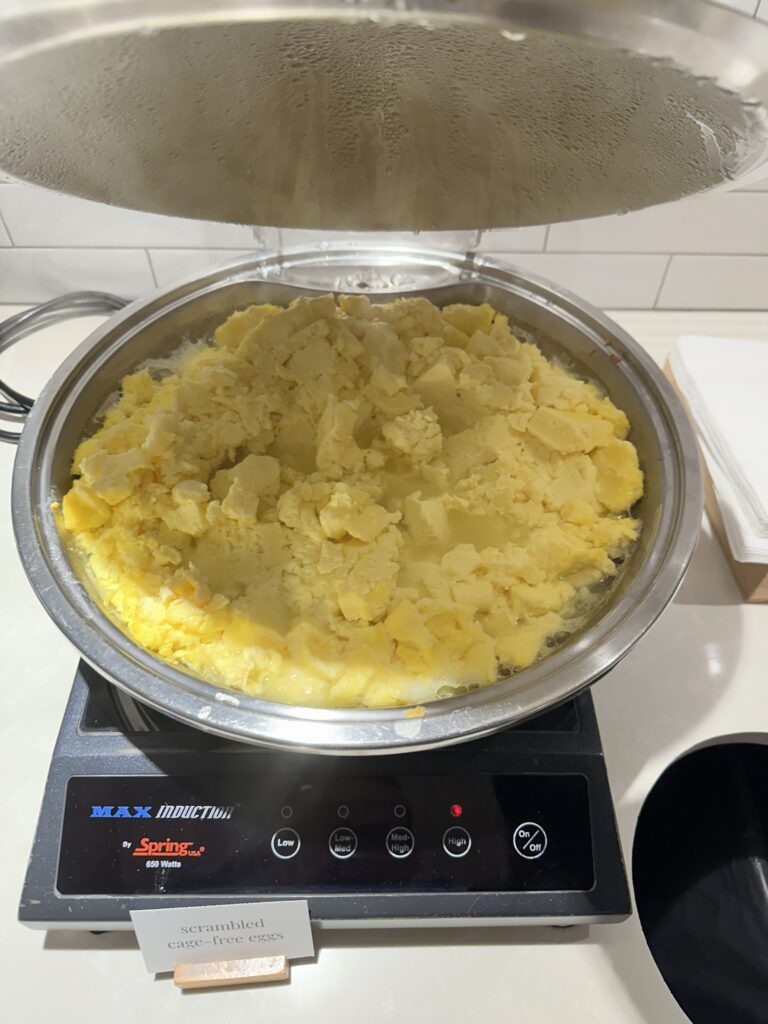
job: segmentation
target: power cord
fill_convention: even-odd
[[[116,312],[126,306],[129,300],[108,293],[84,291],[65,295],[14,315],[0,323],[0,353],[27,336],[45,327],[67,319],[87,315]],[[0,380],[0,404],[0,416],[7,419],[25,421],[35,401]],[[12,444],[18,444],[20,432],[0,430],[0,440]]]

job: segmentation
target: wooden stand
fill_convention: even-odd
[[[733,557],[712,480],[706,465],[706,461],[702,455],[701,459],[704,478],[705,508],[714,532],[718,540],[735,579],[746,603],[768,603],[768,564],[739,562]],[[666,361],[664,369],[666,375],[677,391],[692,421],[686,398],[678,386],[669,363]]]
[[[199,989],[280,981],[289,980],[290,966],[285,956],[274,956],[194,964],[177,964],[174,970],[173,980],[176,986],[182,989]]]

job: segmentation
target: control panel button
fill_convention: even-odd
[[[355,832],[348,828],[338,828],[331,833],[329,840],[329,848],[332,855],[338,859],[347,859],[353,856],[356,851],[358,840]]]
[[[300,836],[296,831],[290,828],[281,828],[272,835],[271,846],[274,855],[280,859],[288,860],[295,856],[299,851],[301,844]]]
[[[399,859],[407,858],[412,853],[415,846],[415,840],[413,834],[408,828],[402,827],[396,827],[391,829],[386,838],[386,847],[389,854],[393,857]]]
[[[455,826],[446,830],[443,837],[443,848],[448,855],[455,858],[460,858],[465,856],[470,850],[472,843],[471,837],[468,831],[464,827]]]
[[[545,852],[547,845],[547,835],[545,831],[538,823],[528,821],[519,825],[514,832],[513,842],[516,852],[525,859],[537,859]]]

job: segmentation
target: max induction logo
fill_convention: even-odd
[[[214,805],[173,805],[163,804],[156,809],[149,805],[91,805],[90,818],[120,819],[182,819],[205,820],[227,820],[231,818],[234,810],[234,806]]]

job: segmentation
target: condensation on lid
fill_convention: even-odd
[[[235,0],[213,6],[202,0],[126,0],[121,4],[76,1],[43,15],[0,15],[0,165],[18,178],[115,205],[174,215],[249,224],[344,230],[451,230],[539,224],[634,210],[737,181],[768,159],[768,27],[698,0],[630,2],[626,0],[502,0],[323,5],[320,1],[273,4]]]

